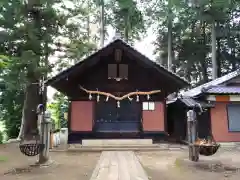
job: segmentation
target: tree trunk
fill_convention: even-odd
[[[21,124],[19,133],[17,139],[17,141],[19,141],[23,139],[24,139],[24,133],[25,119],[25,115],[24,111],[25,113],[24,109],[26,109],[27,101],[26,96],[27,98],[26,92],[24,96],[25,97],[23,107],[22,113]]]
[[[42,39],[41,24],[42,20],[41,19],[39,9],[40,4],[41,4],[39,0],[35,0],[33,4],[27,4],[29,7],[28,12],[26,12],[26,16],[28,17],[30,12],[32,18],[34,27],[39,31],[35,34],[37,38],[36,42],[40,42],[39,43],[37,48],[33,50],[35,54],[38,59],[37,65],[34,64],[27,67],[27,75],[28,83],[25,92],[25,97],[22,115],[22,122],[20,131],[18,137],[23,137],[25,141],[26,140],[30,140],[34,138],[34,136],[38,135],[38,129],[37,116],[36,109],[38,105],[38,104],[43,103],[42,98],[39,94],[39,81],[40,77],[37,70],[39,63],[40,65],[41,53],[41,37]],[[30,42],[33,39],[29,39]]]
[[[232,58],[231,59],[232,69],[233,71],[237,70],[236,58],[235,60],[236,56],[235,58],[236,54],[235,56],[236,52],[236,45],[234,42],[234,45],[235,47],[231,49],[231,57],[234,57]]]
[[[220,38],[217,38],[217,68],[218,66],[217,71],[217,76],[220,77],[221,77],[222,73],[221,72],[221,64],[222,66],[221,61],[221,45]]]
[[[231,59],[232,69],[230,70],[234,71],[237,70],[237,62],[235,58],[236,58],[236,52],[237,48],[236,47],[235,36],[233,36],[231,40],[233,44],[233,47],[231,49],[231,57],[234,57],[232,58]],[[234,19],[234,13],[232,10],[231,14],[231,18]],[[236,25],[237,24],[233,23],[233,27],[236,27]]]
[[[101,0],[100,5],[100,47],[102,48],[104,45],[105,34],[105,30],[104,25],[105,27],[104,18],[105,20],[104,11],[104,0]]]
[[[172,71],[172,4],[171,0],[168,0],[168,70],[171,71]]]
[[[24,136],[27,140],[29,138],[31,139],[33,135],[36,135],[37,133],[37,118],[36,109],[38,105],[39,104],[40,104],[39,89],[39,88],[38,84],[32,84],[27,87],[26,101],[26,105],[24,111],[25,122],[24,123]]]
[[[202,59],[200,61],[201,66],[202,70],[203,81],[204,83],[208,82],[208,78],[207,67],[206,56],[206,52],[204,48],[204,52],[202,54]],[[206,44],[206,26],[205,22],[202,22],[202,37],[203,41],[202,42],[202,46],[204,46],[205,48]]]
[[[88,12],[87,19],[87,34],[88,42],[90,42],[90,0],[88,0],[87,3],[87,8]]]
[[[125,23],[124,27],[125,25],[124,30],[124,38],[127,43],[129,39],[129,10],[127,9],[123,12],[125,12],[124,15],[124,25]]]
[[[24,102],[22,113],[22,116],[21,125],[19,133],[17,140],[26,139],[26,140],[30,140],[34,137],[33,136],[37,135],[37,118],[36,109],[39,103],[40,103],[39,88],[38,84],[34,83],[35,84],[31,84],[26,87],[26,90]]]
[[[211,31],[211,39],[212,55],[212,79],[216,79],[218,76],[217,71],[218,73],[218,70],[216,58],[216,33],[215,24],[215,20],[212,24]]]

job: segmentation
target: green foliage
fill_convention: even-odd
[[[3,133],[4,132],[0,131],[0,144],[2,144],[4,139]]]
[[[108,19],[110,23],[114,28],[125,36],[125,40],[127,38],[129,42],[129,43],[133,43],[136,40],[140,40],[140,37],[145,34],[146,30],[146,27],[145,27],[143,14],[139,8],[138,7],[136,2],[132,0],[113,0],[110,5],[110,10],[113,12],[107,16]]]
[[[55,93],[54,95],[53,102],[49,104],[48,103],[48,108],[49,108],[52,114],[52,119],[54,123],[54,129],[58,129],[67,127],[67,119],[65,119],[64,114],[64,113],[68,113],[68,105],[69,105],[68,101],[66,97],[59,93]]]
[[[157,59],[162,65],[166,66],[168,54],[167,50],[168,42],[168,22],[172,21],[172,37],[174,71],[195,84],[202,83],[210,80],[211,66],[211,24],[215,22],[217,35],[217,61],[220,68],[219,75],[222,75],[240,67],[240,35],[239,13],[240,5],[239,1],[213,0],[146,0],[142,1],[122,0],[105,1],[101,0],[78,1],[74,0],[48,0],[34,1],[12,0],[1,0],[0,6],[0,120],[5,122],[7,135],[12,138],[18,135],[23,112],[24,100],[28,100],[32,107],[25,107],[26,115],[25,122],[30,123],[33,121],[35,113],[31,113],[33,107],[39,103],[39,99],[36,86],[28,86],[37,83],[42,77],[47,78],[57,71],[60,71],[78,62],[96,50],[100,35],[100,31],[93,28],[94,27],[100,29],[96,26],[100,21],[99,6],[104,4],[105,20],[105,29],[110,26],[124,35],[127,40],[132,44],[137,40],[140,40],[147,30],[152,29],[154,35],[158,36],[154,42]],[[63,117],[68,105],[67,98],[57,93],[49,107],[53,113],[53,118],[57,126],[66,126],[66,122]],[[106,38],[109,32],[105,32]]]
[[[1,93],[0,96],[1,97],[0,102],[1,106],[0,107],[1,114],[0,115],[0,120],[5,121],[7,135],[11,138],[17,137],[20,125],[21,119],[21,112],[23,104],[24,97],[23,88],[24,83],[23,82],[23,77],[21,68],[18,66],[21,64],[14,64],[13,61],[15,62],[19,60],[17,58],[15,61],[12,59],[4,59],[7,60],[5,64],[4,73],[0,74]]]
[[[26,126],[30,127],[32,122],[37,120],[32,110],[39,103],[35,86],[28,86],[39,81],[40,78],[49,76],[52,71],[60,70],[64,67],[71,65],[73,58],[77,62],[88,52],[95,48],[94,44],[87,35],[82,35],[83,28],[81,24],[86,15],[86,8],[84,8],[77,3],[73,2],[73,8],[68,8],[64,1],[58,0],[40,0],[37,4],[30,1],[12,0],[8,1],[1,1],[0,12],[0,23],[1,27],[0,34],[0,95],[0,120],[5,122],[7,136],[13,138],[18,136],[19,129],[21,122],[24,99],[28,99],[27,103],[32,105],[25,108],[25,122]],[[64,56],[59,56],[57,62],[52,62],[49,58],[57,53],[64,53]],[[77,20],[72,22],[72,19]]]
[[[173,70],[183,77],[184,77],[194,84],[202,83],[211,80],[211,71],[212,66],[211,61],[211,27],[213,22],[216,22],[217,42],[217,61],[219,69],[218,76],[220,76],[228,72],[235,70],[239,67],[240,63],[239,59],[240,55],[239,47],[240,43],[239,35],[236,27],[239,27],[239,21],[235,20],[240,17],[238,12],[240,5],[238,1],[212,0],[214,1],[207,0],[177,1],[173,0],[171,8],[172,10],[173,22],[172,33],[173,39],[172,43],[173,49],[172,53],[174,58],[173,62],[174,66]],[[148,7],[145,11],[146,16],[149,16],[149,20],[150,24],[154,24],[154,30],[157,35],[157,39],[154,43],[155,47],[156,47],[155,52],[157,59],[162,65],[166,66],[168,55],[167,49],[168,43],[168,18],[169,11],[166,1],[148,1]]]
[[[7,66],[8,57],[4,56],[5,55],[0,55],[0,68],[1,70]]]

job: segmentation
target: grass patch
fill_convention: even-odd
[[[4,156],[0,156],[0,164],[1,162],[5,162],[9,159],[8,158]]]
[[[175,167],[180,168],[181,166],[181,160],[177,158],[175,161]]]

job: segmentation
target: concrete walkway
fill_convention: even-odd
[[[139,161],[133,151],[103,151],[96,167],[94,171],[90,180],[148,180],[148,177],[145,172]]]

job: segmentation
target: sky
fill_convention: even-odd
[[[140,52],[152,60],[154,60],[154,58],[155,58],[153,53],[154,49],[154,46],[152,44],[153,41],[155,40],[156,36],[154,36],[152,29],[149,28],[147,32],[145,37],[141,39],[141,40],[134,43],[134,47]],[[113,28],[109,27],[108,26],[109,37],[105,42],[105,44],[107,44],[112,40],[115,35],[115,32]]]

